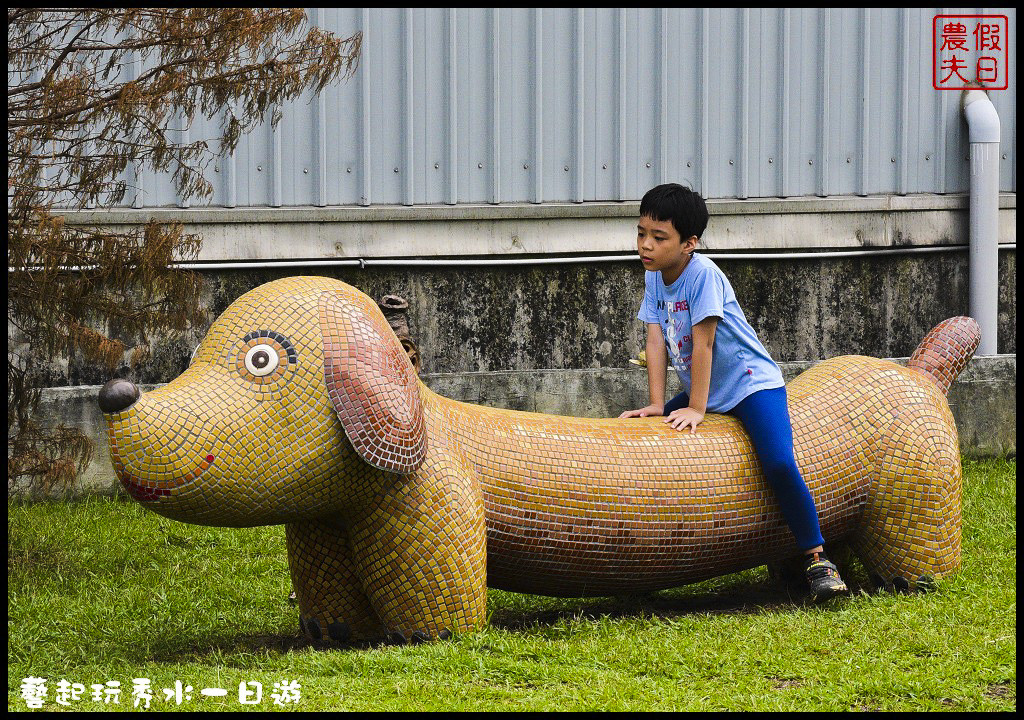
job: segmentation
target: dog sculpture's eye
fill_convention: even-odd
[[[275,385],[286,378],[290,367],[297,362],[298,354],[290,340],[278,332],[267,330],[259,330],[246,334],[236,351],[235,360],[235,367],[242,379],[254,384],[254,388],[262,388],[269,385]]]
[[[276,369],[279,363],[279,358],[276,349],[267,344],[260,344],[249,349],[246,353],[244,361],[247,370],[255,376],[260,377],[268,375]]]

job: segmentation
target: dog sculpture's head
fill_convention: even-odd
[[[384,472],[413,473],[426,455],[426,437],[418,380],[409,360],[375,302],[346,283],[319,277],[291,277],[265,284],[240,297],[213,324],[182,375],[158,390],[143,394],[126,380],[113,380],[101,389],[99,401],[106,418],[112,465],[130,496],[162,515],[191,523],[228,526],[256,526],[313,518],[341,510],[373,493]]]

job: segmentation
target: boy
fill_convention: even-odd
[[[675,430],[694,432],[707,411],[735,415],[746,429],[787,522],[805,556],[805,571],[815,603],[848,592],[835,566],[825,557],[815,504],[794,460],[792,434],[783,376],[744,317],[728,279],[712,261],[694,252],[709,216],[702,196],[675,183],[657,186],[646,193],[641,201],[637,245],[645,270],[645,296],[637,318],[647,323],[646,352],[651,403],[643,408],[622,413],[621,418],[662,415]],[[669,357],[685,390],[664,404],[667,368]]]

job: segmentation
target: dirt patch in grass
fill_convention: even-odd
[[[994,699],[1015,699],[1015,694],[1014,690],[1009,684],[1003,683],[989,685],[983,693],[986,697]]]

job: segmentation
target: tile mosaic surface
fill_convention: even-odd
[[[309,636],[349,640],[386,636],[401,641],[431,639],[484,622],[487,587],[558,596],[604,595],[667,588],[779,560],[798,552],[739,421],[710,413],[695,434],[675,432],[658,418],[586,419],[496,409],[444,399],[421,384],[375,302],[353,287],[324,277],[293,277],[262,285],[236,300],[212,326],[188,369],[174,381],[106,414],[112,462],[124,487],[138,502],[168,517],[191,523],[230,526],[285,524],[290,571],[299,602],[301,627]],[[826,542],[848,542],[871,572],[888,582],[913,587],[924,577],[943,577],[959,566],[961,474],[956,430],[944,394],[978,346],[978,326],[968,318],[951,318],[930,332],[905,368],[887,361],[852,355],[820,362],[788,385],[796,458],[816,502]]]

